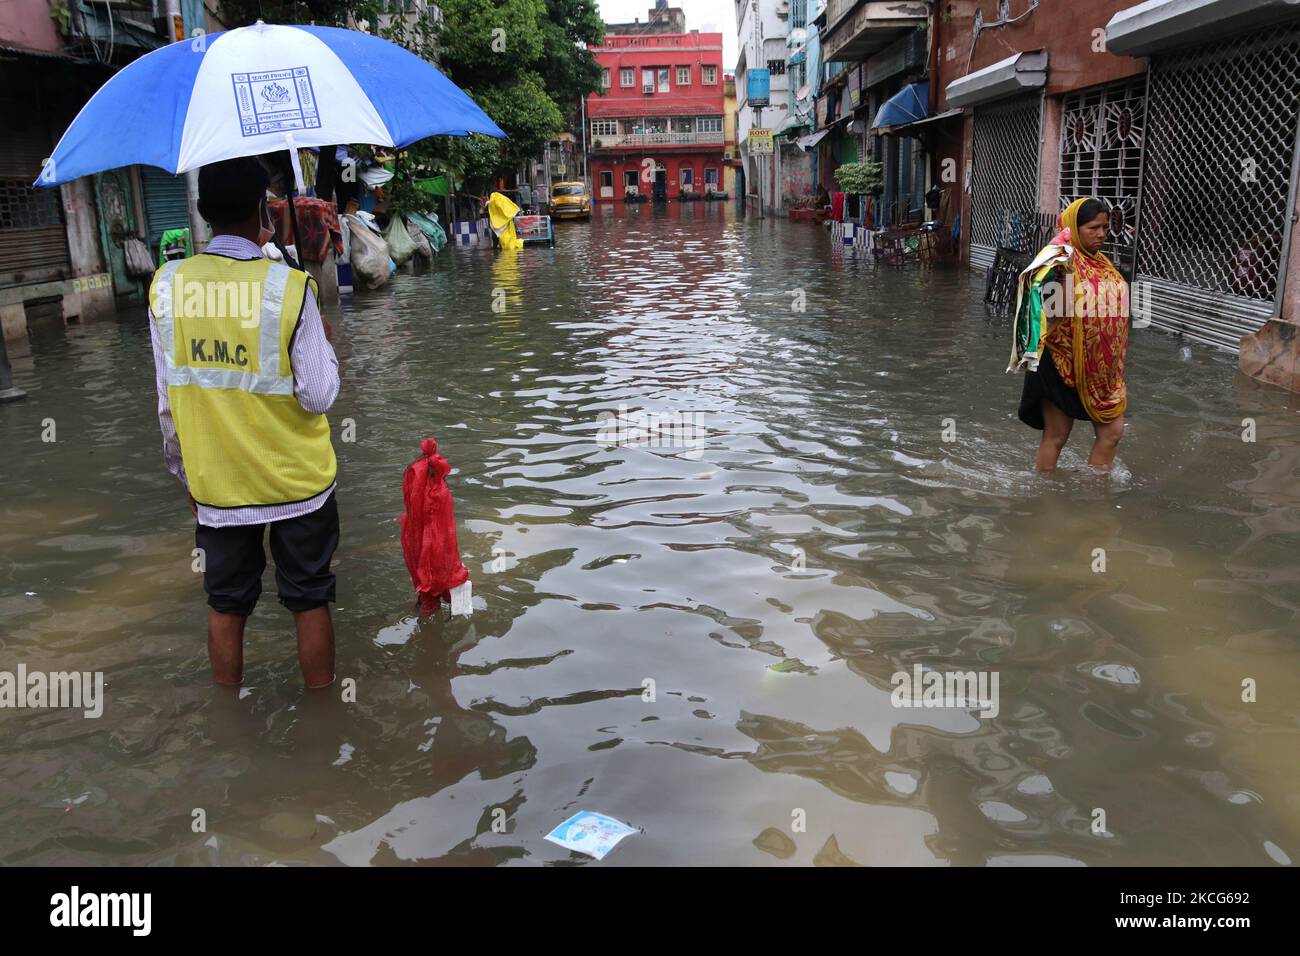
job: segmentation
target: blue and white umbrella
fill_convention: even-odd
[[[178,173],[223,160],[289,149],[301,187],[296,148],[360,143],[401,148],[428,136],[483,134],[504,138],[504,132],[461,90],[433,66],[402,47],[366,33],[329,27],[270,25],[259,22],[252,26],[177,42],[147,54],[119,71],[89,100],[62,137],[34,185],[50,187],[109,169],[143,163]]]

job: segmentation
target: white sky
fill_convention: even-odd
[[[703,32],[721,32],[723,36],[723,68],[729,71],[734,69],[738,56],[738,44],[734,0],[669,0],[669,6],[682,8],[685,13],[687,30],[697,29]],[[654,0],[598,0],[599,9],[605,22],[629,22],[639,18],[643,23],[648,17],[648,11],[654,7]]]

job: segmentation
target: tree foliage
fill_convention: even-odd
[[[569,108],[583,97],[599,88],[601,71],[596,59],[587,48],[601,44],[605,38],[604,25],[595,0],[546,0],[547,15],[542,24],[543,49],[537,72],[544,77],[547,88],[562,108]]]
[[[443,16],[439,62],[445,73],[460,86],[481,88],[508,80],[540,59],[543,47],[541,25],[545,12],[544,0],[442,0],[440,7]]]
[[[508,166],[514,166],[538,155],[549,140],[562,128],[564,120],[560,110],[548,94],[542,78],[533,72],[522,72],[507,84],[476,91],[476,98],[487,113],[510,135],[503,145],[503,158]]]

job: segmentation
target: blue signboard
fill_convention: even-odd
[[[747,90],[748,105],[752,107],[761,107],[769,105],[770,91],[770,71],[766,68],[753,68],[748,71]]]

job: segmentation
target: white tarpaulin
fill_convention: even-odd
[[[803,150],[807,150],[815,146],[831,131],[827,128],[805,136],[796,140],[796,144]]]

